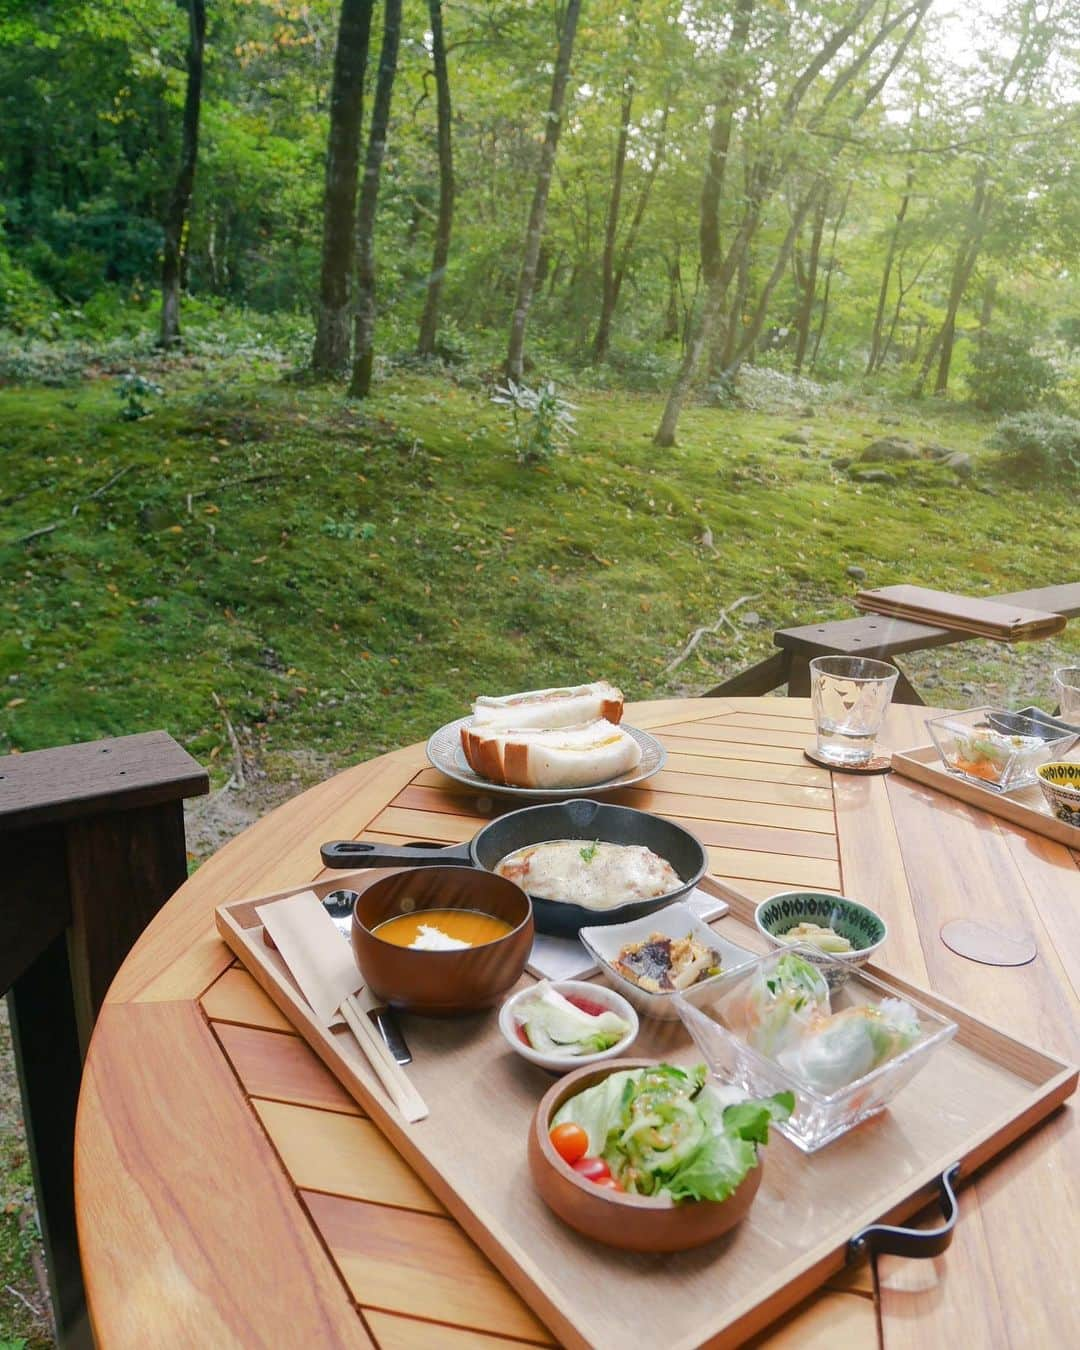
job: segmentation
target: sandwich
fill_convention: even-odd
[[[583,787],[608,781],[635,768],[641,759],[641,747],[633,736],[609,720],[599,717],[583,725],[549,728],[518,728],[506,729],[473,725],[461,727],[461,741],[466,760],[476,773],[494,783],[538,789]]]
[[[473,706],[473,727],[493,730],[544,729],[582,726],[598,719],[606,719],[610,724],[621,721],[624,700],[621,691],[604,680],[584,685],[536,690],[499,697],[478,697]]]

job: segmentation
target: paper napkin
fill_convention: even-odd
[[[322,1024],[328,1027],[345,1023],[338,1010],[348,995],[355,993],[364,985],[350,945],[343,943],[338,929],[315,893],[309,890],[288,898],[257,906],[256,912],[305,998]]]

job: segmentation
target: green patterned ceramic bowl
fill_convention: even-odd
[[[846,981],[851,970],[863,965],[887,938],[887,928],[883,919],[865,905],[845,897],[815,891],[790,891],[776,894],[759,904],[755,911],[756,927],[774,947],[782,948],[788,945],[783,935],[801,923],[808,922],[830,928],[850,941],[853,949],[850,953],[822,953],[821,967],[831,988],[838,988]]]
[[[1080,762],[1057,761],[1038,767],[1037,774],[1042,792],[1051,810],[1057,818],[1067,824],[1080,828]]]

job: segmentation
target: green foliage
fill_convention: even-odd
[[[549,460],[567,446],[577,430],[574,416],[575,406],[559,396],[553,381],[548,380],[535,389],[508,378],[505,385],[497,387],[491,398],[492,403],[509,408],[511,416],[506,426],[510,432],[518,460],[521,464],[531,465]]]
[[[1031,350],[1029,339],[1015,335],[990,333],[985,336],[981,345],[971,356],[967,379],[968,386],[978,407],[990,412],[1019,412],[1032,408],[1058,383],[1058,376],[1051,362]]]
[[[1040,411],[1030,411],[1015,414],[1001,419],[989,443],[1001,449],[1001,463],[1007,473],[1038,482],[1080,482],[1080,418]]]
[[[119,378],[116,384],[116,392],[121,404],[119,416],[121,421],[137,421],[152,415],[152,410],[146,400],[163,395],[162,386],[149,380],[142,375],[134,372],[128,372]]]

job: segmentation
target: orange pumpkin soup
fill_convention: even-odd
[[[397,946],[425,950],[451,950],[488,944],[505,936],[512,931],[512,925],[504,920],[476,910],[433,908],[400,915],[379,924],[371,931],[380,939]]]

